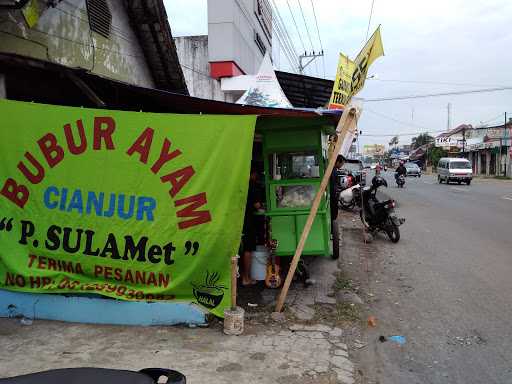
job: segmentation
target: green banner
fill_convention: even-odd
[[[0,100],[0,233],[0,288],[17,291],[44,293],[95,293],[122,300],[173,301],[196,302],[219,317],[230,304],[230,261],[238,251],[246,198],[256,116],[187,115],[129,112],[66,107]]]

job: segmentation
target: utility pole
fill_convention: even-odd
[[[466,129],[467,128],[463,127],[462,134],[463,134],[462,147],[462,151],[463,157],[465,157],[464,152],[465,154],[465,142],[466,140],[465,135]]]
[[[317,53],[313,52],[308,54],[309,53],[304,52],[304,54],[300,55],[299,58],[299,70],[300,74],[303,74],[305,68],[310,64],[318,57],[323,57],[324,55],[324,51],[322,50],[321,52]],[[305,63],[307,64],[302,64],[304,59],[311,59]]]
[[[448,103],[447,106],[447,130],[448,132],[451,128],[451,103]]]
[[[507,131],[507,112],[505,112],[504,115],[504,130],[503,135],[500,135],[500,140],[499,159],[499,163],[500,169],[501,171],[502,155],[502,143],[503,145],[502,137],[503,139],[506,135]],[[506,176],[507,170],[507,161],[505,158],[505,168],[503,176]],[[508,158],[508,154],[506,154],[507,156]]]

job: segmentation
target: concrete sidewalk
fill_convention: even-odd
[[[193,384],[223,384],[227,383],[268,384],[282,383],[315,384],[353,383],[353,365],[349,358],[344,332],[339,323],[318,313],[317,306],[321,304],[324,312],[327,307],[335,311],[335,300],[326,294],[335,280],[333,273],[337,271],[337,262],[329,259],[318,258],[313,261],[312,276],[319,283],[306,289],[299,286],[291,290],[290,304],[283,319],[277,323],[270,318],[274,291],[267,295],[268,307],[257,307],[247,314],[244,334],[240,336],[225,336],[222,332],[222,323],[216,320],[207,328],[105,326],[42,321],[34,321],[32,325],[22,325],[19,319],[0,319],[0,378],[54,368],[91,366],[137,370],[147,367],[159,367],[179,370],[187,376],[187,382]]]

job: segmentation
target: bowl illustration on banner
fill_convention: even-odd
[[[220,277],[219,273],[215,272],[210,274],[207,270],[204,282],[201,284],[196,284],[192,283],[193,287],[193,294],[199,304],[211,309],[217,307],[221,303],[224,296],[224,291],[226,288],[222,285],[216,285]]]

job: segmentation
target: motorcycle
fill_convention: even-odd
[[[382,178],[377,176],[372,179],[372,185],[363,188],[360,194],[359,205],[361,206],[360,217],[363,224],[371,234],[380,231],[386,233],[389,238],[393,243],[397,243],[400,239],[400,234],[399,227],[405,222],[405,218],[399,218],[393,213],[397,203],[392,199],[384,201],[379,201],[376,196],[377,191],[380,186],[387,186],[387,182]]]
[[[405,176],[403,174],[399,175],[396,174],[395,177],[398,189],[399,188],[404,188],[405,180]]]
[[[343,190],[339,193],[338,199],[340,208],[344,209],[345,210],[351,210],[355,207],[357,200],[357,196],[359,191],[361,187],[360,184],[356,184]]]

